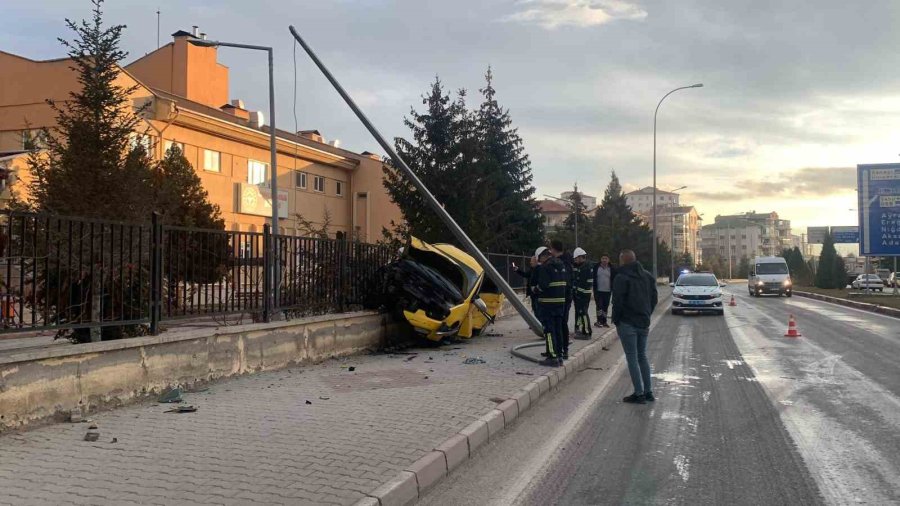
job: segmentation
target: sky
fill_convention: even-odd
[[[123,43],[133,60],[157,48],[156,9],[160,9],[161,43],[171,41],[170,33],[197,25],[209,38],[275,47],[277,126],[288,130],[297,129],[319,129],[328,140],[340,139],[342,148],[382,152],[299,47],[296,56],[296,104],[294,98],[294,45],[287,26],[293,24],[386,137],[409,136],[403,120],[437,75],[451,93],[463,87],[475,106],[486,68],[492,66],[498,101],[509,110],[530,155],[537,193],[557,195],[577,182],[583,192],[601,197],[614,169],[628,191],[652,184],[654,107],[663,95],[677,87],[703,82],[704,88],[683,90],[668,97],[659,110],[657,146],[658,187],[665,190],[683,186],[682,203],[694,205],[709,224],[717,214],[776,211],[800,233],[809,225],[856,225],[855,165],[900,161],[900,50],[900,2],[893,0],[495,0],[261,0],[179,1],[109,0],[104,4],[108,22],[126,24]],[[3,2],[0,49],[38,60],[65,55],[56,37],[70,37],[63,20],[90,17],[88,0],[32,0],[28,2]],[[231,97],[243,99],[250,109],[267,110],[266,63],[262,53],[220,48],[219,61],[231,68]]]

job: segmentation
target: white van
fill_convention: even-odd
[[[772,256],[770,257],[755,257],[752,264],[748,284],[748,291],[751,296],[759,296],[763,294],[776,294],[791,297],[792,293],[792,282],[787,264],[784,258],[779,256]]]

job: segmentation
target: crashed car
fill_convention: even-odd
[[[487,325],[492,323],[502,304],[503,297],[496,285],[486,278],[484,270],[469,254],[450,244],[430,244],[413,237],[398,259],[381,269],[377,287],[372,292],[367,306],[385,309],[406,320],[417,333],[435,342],[454,336],[468,338],[480,334]]]

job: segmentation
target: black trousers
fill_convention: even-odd
[[[544,332],[548,357],[553,358],[561,358],[568,355],[568,340],[563,334],[563,308],[558,305],[551,305],[548,308],[546,304],[542,306],[541,312],[543,317],[542,321]]]
[[[592,330],[589,315],[589,308],[591,297],[589,293],[587,294],[579,294],[574,297],[575,315],[575,332],[586,335],[592,335]]]
[[[611,292],[605,292],[595,291],[597,319],[601,324],[607,324],[607,316],[611,298]]]

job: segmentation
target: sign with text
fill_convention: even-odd
[[[825,237],[828,233],[830,227],[807,227],[807,244],[823,244]]]
[[[867,164],[857,166],[858,184],[859,235],[860,256],[900,256],[900,164]]]
[[[831,229],[831,234],[835,243],[842,244],[855,244],[859,243],[859,227],[855,226],[833,226]]]
[[[241,183],[239,189],[239,213],[246,214],[269,217],[272,215],[272,195],[270,187],[263,185],[258,185]],[[287,217],[288,207],[288,190],[278,190],[278,207],[279,219],[283,219]]]

